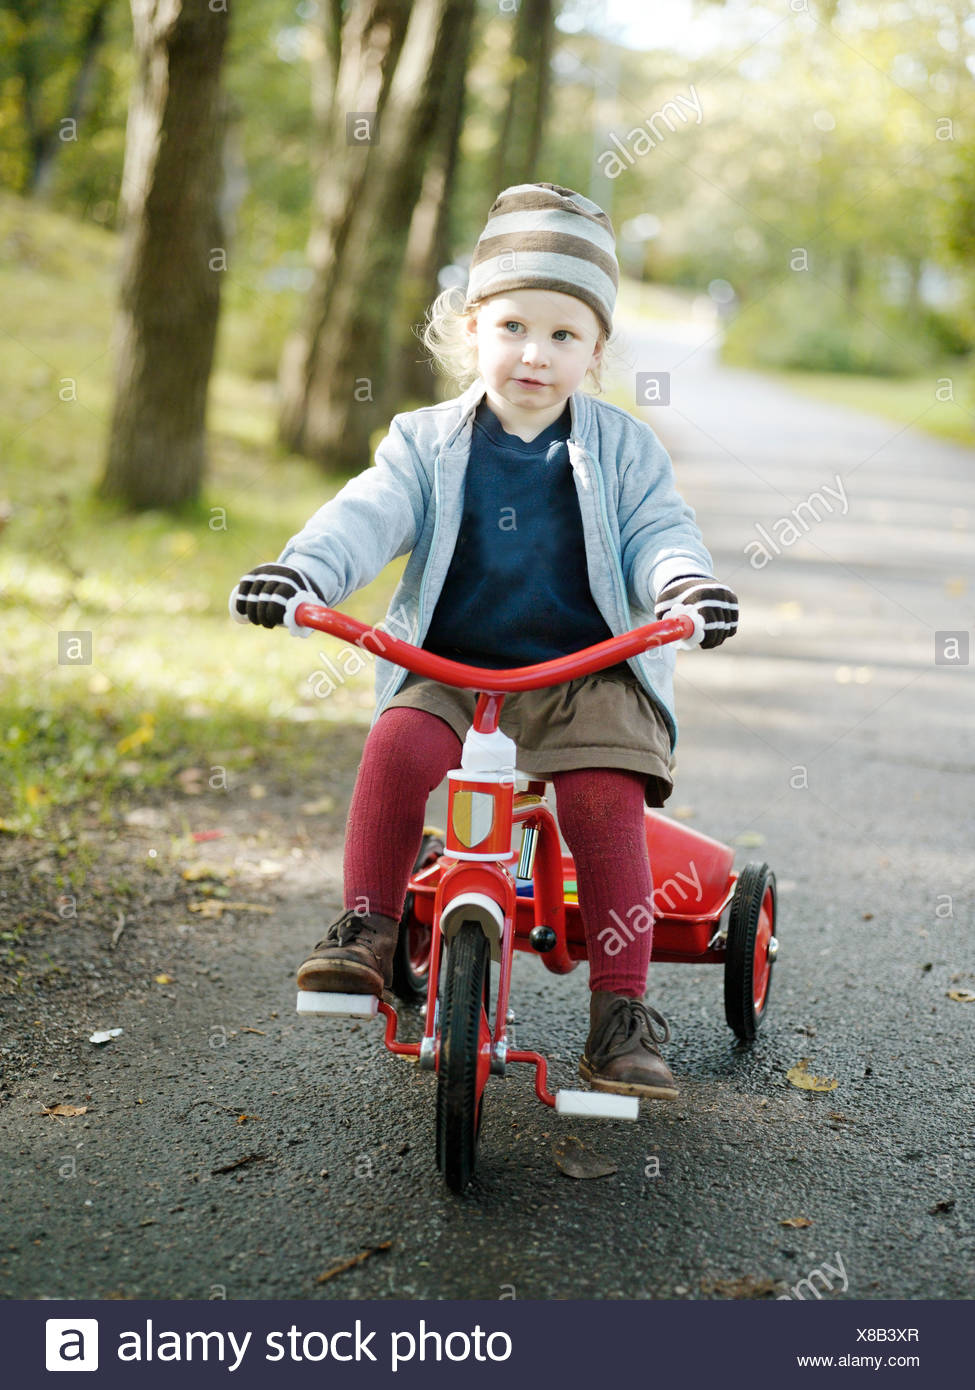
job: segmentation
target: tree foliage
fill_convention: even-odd
[[[81,145],[90,125],[101,126],[110,102],[112,84],[110,64],[106,60],[106,46],[117,17],[118,0],[80,0],[68,7],[53,0],[7,0],[0,13],[0,180],[13,189],[30,194],[50,192],[55,164],[67,149]]]

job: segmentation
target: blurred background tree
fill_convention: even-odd
[[[106,38],[106,20],[114,0],[83,0],[67,8],[53,0],[7,0],[0,13],[0,50],[3,56],[3,126],[14,138],[4,154],[2,173],[4,181],[28,195],[43,196],[50,191],[57,156],[67,145],[79,142],[92,111],[100,55]]]
[[[281,365],[281,441],[339,471],[351,471],[368,453],[369,438],[389,397],[383,387],[395,319],[393,314],[412,218],[423,187],[425,166],[438,136],[443,147],[447,131],[456,132],[460,123],[445,114],[445,97],[451,94],[450,74],[467,70],[475,0],[359,0],[344,9],[341,24],[326,25],[321,51],[332,85],[320,129],[319,165],[309,254],[314,276],[302,325],[286,345]],[[431,235],[436,231],[436,208],[429,222]],[[454,86],[454,114],[460,95]]]
[[[131,99],[122,187],[124,245],[116,342],[116,387],[101,496],[133,508],[177,507],[197,500],[204,474],[206,401],[216,339],[222,279],[227,269],[227,242],[220,206],[224,116],[219,83],[229,24],[229,0],[131,0],[138,75]]]
[[[510,47],[505,68],[506,98],[495,150],[494,187],[500,190],[506,187],[538,178],[537,170],[545,131],[551,78],[551,60],[555,42],[553,0],[522,0],[514,14]]]
[[[427,307],[444,282],[459,283],[493,197],[507,182],[539,177],[579,188],[602,203],[614,219],[627,280],[721,304],[725,361],[768,368],[904,378],[953,361],[966,375],[975,331],[972,127],[975,20],[964,0],[838,0],[772,9],[743,0],[676,2],[666,13],[604,0],[253,0],[238,9],[226,56],[218,178],[226,251],[217,364],[275,390],[281,440],[339,476],[361,467],[390,415],[451,390],[435,376],[416,336]],[[48,207],[110,230],[119,228],[126,115],[138,61],[125,0],[82,0],[65,10],[50,0],[15,0],[0,11],[0,179],[22,197],[43,190]],[[661,138],[612,178],[600,158],[650,123]],[[347,113],[377,111],[379,144],[348,144]],[[696,93],[702,117],[688,113]]]

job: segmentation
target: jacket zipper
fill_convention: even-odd
[[[430,565],[435,552],[440,525],[441,508],[440,501],[441,455],[438,454],[434,467],[433,495],[434,513],[434,527],[430,548],[421,579],[417,603],[416,625],[412,634],[413,645],[417,645],[422,618],[424,597]],[[405,668],[399,667],[397,680],[388,693],[384,702],[383,708],[402,686],[409,673]]]
[[[618,594],[621,600],[621,614],[626,632],[632,629],[628,618],[629,608],[625,582],[617,549],[613,543],[608,522],[604,484],[602,473],[591,460],[588,451],[584,450],[589,468],[589,473],[596,475],[596,490],[599,500],[599,514],[606,548],[612,556]]]
[[[621,563],[609,529],[603,477],[601,471],[594,465],[590,471],[596,474],[596,490],[599,497],[601,522],[606,545],[613,558],[618,590],[622,603],[622,610],[626,630],[633,630],[626,616],[629,612],[629,605]],[[627,664],[636,662],[639,669],[639,676],[645,687],[655,700],[659,700],[652,681],[642,667],[639,656],[628,659]],[[587,460],[589,460],[588,451],[585,451]]]

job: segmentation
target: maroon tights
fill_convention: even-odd
[[[590,988],[641,998],[645,993],[652,938],[652,881],[644,828],[644,775],[626,770],[596,767],[553,774],[560,827],[576,866],[578,892],[590,969]],[[461,743],[449,725],[437,716],[415,709],[394,706],[379,717],[367,738],[350,806],[344,861],[344,907],[376,912],[397,919],[402,913],[408,880],[421,839],[428,796],[460,762]]]

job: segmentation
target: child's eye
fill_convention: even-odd
[[[517,321],[507,321],[504,325],[506,329],[512,329],[517,330],[522,325]]]
[[[568,339],[574,335],[568,330],[556,330],[556,336],[559,334],[566,334]],[[567,340],[567,339],[563,339],[563,341]]]

